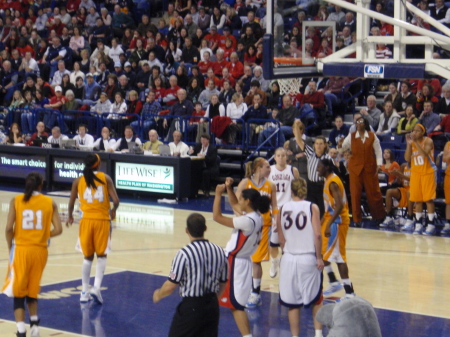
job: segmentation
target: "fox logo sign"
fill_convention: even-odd
[[[384,78],[384,65],[374,64],[366,64],[364,67],[364,77],[367,78]]]

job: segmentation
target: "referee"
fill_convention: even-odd
[[[320,218],[322,218],[324,214],[324,206],[323,195],[324,179],[320,177],[317,171],[317,167],[320,160],[325,159],[332,159],[327,153],[328,149],[326,138],[323,136],[316,137],[312,149],[309,145],[305,144],[304,140],[300,138],[299,144],[301,149],[306,152],[307,162],[307,171],[308,175],[307,184],[307,195],[306,200],[318,205],[320,213]]]
[[[218,300],[225,289],[228,273],[227,259],[222,248],[204,239],[204,233],[207,229],[204,216],[193,212],[187,219],[187,227],[186,231],[191,243],[179,250],[174,259],[169,277],[162,287],[156,290],[153,295],[153,301],[156,303],[173,293],[177,286],[180,285],[180,294],[183,299],[178,306],[170,328],[169,337],[211,337],[218,336],[219,314],[219,307]]]

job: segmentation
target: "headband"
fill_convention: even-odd
[[[426,131],[425,127],[421,124],[419,123],[415,124],[420,127],[422,130],[424,134]]]
[[[95,154],[95,155],[97,159],[95,163],[91,166],[91,169],[94,169],[98,167],[101,161],[101,160],[98,154]]]

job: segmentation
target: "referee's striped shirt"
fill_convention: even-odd
[[[226,282],[228,277],[228,263],[223,249],[217,245],[212,243],[207,240],[195,240],[180,250],[179,250],[173,261],[171,271],[169,276],[169,280],[180,285],[180,295],[183,297],[201,297],[218,292],[219,288],[219,282]]]
[[[318,171],[317,173],[317,168],[319,161],[326,158],[327,159],[331,159],[331,157],[327,154],[326,153],[320,157],[317,156],[314,150],[311,146],[307,145],[306,144],[305,151],[307,158],[307,166],[308,180],[312,182],[323,182],[324,178],[319,176]]]

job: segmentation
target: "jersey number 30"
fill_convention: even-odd
[[[103,185],[99,185],[95,191],[94,195],[92,195],[92,191],[91,187],[87,187],[84,192],[83,195],[83,199],[84,199],[89,203],[93,203],[94,199],[97,199],[99,203],[104,201]]]
[[[25,209],[22,214],[22,228],[26,230],[31,230],[35,229],[38,230],[42,230],[42,210],[37,210],[35,213],[33,210]],[[36,224],[35,226],[34,221],[36,216]]]
[[[295,224],[298,230],[303,230],[305,227],[307,223],[307,215],[302,211],[300,212],[299,212],[295,218]],[[292,211],[287,211],[283,212],[283,214],[284,219],[285,217],[284,228],[287,230],[293,225],[294,221],[292,218]]]

